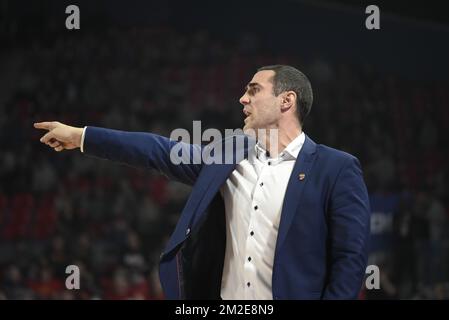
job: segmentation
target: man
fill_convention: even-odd
[[[191,194],[160,260],[160,278],[166,297],[172,299],[350,299],[357,297],[362,284],[366,266],[370,216],[369,200],[358,160],[351,155],[313,142],[302,130],[303,123],[311,108],[313,98],[311,86],[306,76],[291,66],[276,65],[259,68],[240,99],[245,116],[245,133],[254,132],[257,143],[246,134],[243,155],[226,164],[198,162],[174,164],[171,158],[171,151],[179,142],[149,133],[127,132],[94,127],[76,128],[56,122],[35,123],[35,128],[50,130],[40,140],[57,151],[79,148],[86,154],[138,166],[154,168],[172,178],[193,185]],[[183,144],[181,148],[193,151],[204,147]],[[235,137],[225,139],[224,145],[235,141]],[[262,134],[258,129],[266,129]]]

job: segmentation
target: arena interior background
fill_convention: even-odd
[[[123,166],[83,156],[79,151],[57,153],[39,143],[41,133],[32,127],[34,121],[56,120],[77,126],[92,125],[132,131],[149,131],[167,135],[175,128],[192,129],[192,120],[202,120],[203,128],[239,128],[244,120],[238,100],[245,85],[259,66],[276,63],[293,64],[308,75],[314,88],[315,102],[304,129],[315,141],[348,151],[361,159],[372,207],[370,263],[381,267],[381,290],[361,290],[360,299],[449,299],[449,244],[448,135],[444,133],[449,122],[449,28],[441,13],[398,6],[389,10],[381,5],[381,30],[365,29],[365,5],[323,1],[277,1],[268,4],[258,1],[169,2],[125,1],[10,1],[0,0],[0,129],[0,299],[163,299],[157,274],[158,258],[189,193],[189,188],[169,181],[153,172]],[[64,286],[66,265],[77,264],[81,269],[81,289],[69,291]],[[65,29],[65,6],[77,3],[81,12],[81,30]]]

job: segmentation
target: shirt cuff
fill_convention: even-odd
[[[80,150],[82,154],[84,151],[84,144],[85,134],[87,126],[85,126],[82,133],[80,145]]]

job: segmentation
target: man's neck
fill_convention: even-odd
[[[268,129],[266,133],[258,139],[260,144],[269,152],[270,157],[277,157],[292,141],[302,133],[302,127],[296,127],[289,130],[277,129]]]

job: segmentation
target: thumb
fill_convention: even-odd
[[[40,140],[40,142],[47,144],[49,143],[51,139],[55,138],[55,137],[52,131],[50,131],[44,135]]]

